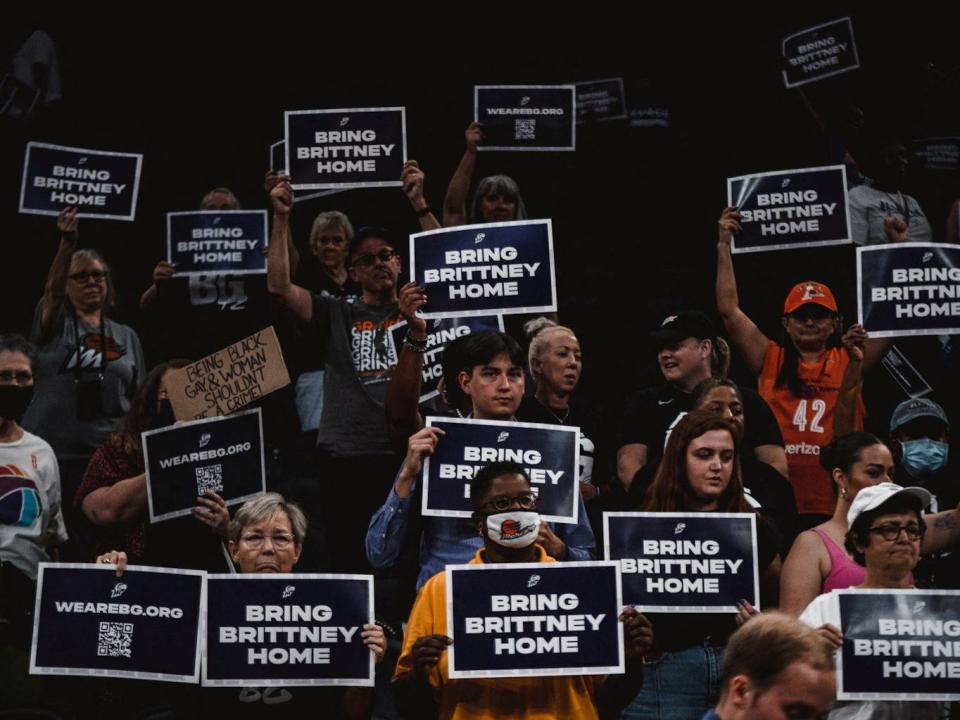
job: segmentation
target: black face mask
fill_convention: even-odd
[[[172,425],[176,422],[176,420],[171,402],[167,399],[159,399],[159,411],[155,423],[155,428],[166,427]]]
[[[22,386],[18,385],[0,385],[0,418],[11,420],[18,422],[24,414],[32,399],[34,390],[33,385]]]

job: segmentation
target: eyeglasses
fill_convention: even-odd
[[[368,253],[356,257],[353,261],[353,265],[361,267],[369,267],[374,265],[378,260],[384,263],[388,262],[399,255],[393,250],[389,249],[385,249],[375,254]]]
[[[91,278],[98,283],[104,280],[110,274],[106,271],[102,270],[94,270],[90,271],[80,271],[68,275],[68,278],[82,284],[87,282]]]
[[[876,527],[870,528],[868,532],[879,534],[885,540],[890,542],[895,541],[899,538],[901,532],[905,532],[907,539],[911,541],[916,541],[922,536],[923,531],[918,524],[911,524],[902,526],[895,524],[885,524]]]
[[[537,502],[537,495],[531,492],[527,492],[514,496],[499,496],[483,504],[483,508],[491,508],[497,511],[504,511],[509,509],[515,504],[522,509],[527,510],[534,508]]]
[[[267,537],[259,533],[253,533],[241,536],[241,541],[253,549],[258,549],[262,547]],[[290,546],[294,541],[292,536],[285,534],[277,534],[269,537],[274,548],[282,550]]]
[[[0,371],[0,384],[6,384],[29,385],[33,380],[33,375],[28,371],[13,371],[7,370],[5,371]]]
[[[798,322],[805,322],[809,320],[818,321],[825,320],[832,317],[833,313],[828,309],[819,305],[815,304],[800,308],[789,314],[791,318]]]

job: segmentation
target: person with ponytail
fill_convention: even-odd
[[[769,339],[740,307],[731,249],[732,234],[740,231],[740,214],[735,207],[724,208],[718,224],[716,295],[718,310],[733,343],[751,373],[758,378],[759,391],[775,414],[786,442],[790,481],[794,488],[802,524],[807,528],[829,519],[834,509],[830,475],[818,465],[816,449],[833,439],[835,410],[852,357],[862,362],[862,371],[868,371],[878,364],[891,345],[890,339],[869,339],[862,325],[851,325],[841,337],[842,321],[835,298],[828,286],[816,281],[804,281],[793,286],[784,302],[782,324],[784,336],[780,342]],[[861,430],[864,412],[859,381],[851,385],[853,395],[852,430]]]

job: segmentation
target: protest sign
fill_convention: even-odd
[[[596,121],[625,120],[627,116],[623,78],[613,78],[610,79],[576,83],[577,123]]]
[[[261,575],[209,575],[208,581],[204,651],[203,686],[250,686],[374,685],[374,656],[361,637],[363,624],[374,622],[373,577],[367,575],[267,574]]]
[[[752,513],[712,513],[604,512],[604,559],[618,561],[621,569],[625,602],[642,611],[660,612],[735,613],[739,602],[744,598],[759,609],[759,582],[756,541],[756,516]]]
[[[175,266],[175,276],[222,274],[266,274],[266,257],[264,253],[269,240],[266,211],[223,210],[167,213],[167,261]]]
[[[833,166],[786,170],[746,175],[727,179],[728,205],[737,207],[741,214],[742,231],[734,236],[731,246],[732,253],[767,251],[794,248],[849,244],[851,236],[848,213],[845,166]]]
[[[266,491],[261,409],[255,408],[226,417],[213,417],[143,432],[142,437],[150,523],[189,514],[197,504],[197,498],[207,492],[216,492],[230,505],[238,504]]]
[[[950,172],[960,171],[960,137],[940,137],[913,140],[911,144],[912,155],[917,159],[917,164],[927,170]]]
[[[569,426],[457,418],[427,417],[426,426],[441,428],[445,434],[439,439],[435,452],[425,460],[423,470],[422,515],[471,518],[470,481],[478,469],[493,462],[510,461],[520,463],[530,476],[531,488],[538,495],[537,512],[547,521],[575,524],[578,520],[579,502],[579,428]]]
[[[288,174],[286,167],[286,144],[284,140],[271,144],[269,154],[271,171],[283,175]],[[300,192],[294,194],[294,203],[297,203],[342,192],[338,189],[325,190],[306,193]]]
[[[19,209],[20,213],[56,216],[67,206],[78,206],[78,218],[98,218],[133,221],[135,215],[143,155],[137,154],[102,151],[31,142],[27,144],[21,188]]]
[[[230,414],[268,394],[291,383],[275,331],[271,326],[182,368],[168,371],[165,382],[176,419],[189,420]]]
[[[285,113],[286,167],[295,190],[401,186],[400,175],[406,156],[405,107],[382,107],[289,111]]]
[[[131,566],[118,579],[113,566],[78,563],[41,563],[39,567],[30,663],[30,674],[96,676],[166,681],[198,682],[200,669],[200,620],[207,576],[202,571]]]
[[[269,161],[269,167],[271,172],[283,175],[287,175],[286,166],[286,142],[283,140],[270,144]]]
[[[491,85],[474,87],[474,120],[481,124],[485,139],[477,150],[528,151],[574,151],[576,143],[576,87],[572,85]]]
[[[835,593],[844,645],[837,666],[839,700],[874,700],[947,701],[960,700],[960,592],[952,590],[879,589],[869,590],[844,589]]]
[[[859,68],[859,60],[853,34],[852,25],[849,17],[845,17],[798,32],[783,39],[781,53],[784,63],[782,73],[785,87],[792,88]]]
[[[454,317],[427,321],[427,329],[426,350],[423,354],[421,377],[422,384],[419,402],[426,402],[438,395],[438,386],[443,374],[442,368],[443,354],[447,344],[456,338],[483,331],[494,330],[504,331],[502,315],[489,315],[490,316]],[[398,355],[407,331],[407,321],[402,321],[390,327],[393,343]]]
[[[897,346],[893,345],[881,360],[881,364],[892,378],[908,397],[915,398],[928,394],[933,389],[930,385],[916,369],[905,355]]]
[[[960,332],[960,249],[957,245],[940,243],[896,243],[857,248],[858,320],[873,337],[884,337],[955,334]]]
[[[471,225],[427,231],[410,235],[411,276],[426,292],[429,301],[421,308],[424,318],[449,318],[481,315],[553,312],[557,307],[552,229],[551,220],[528,220]]]
[[[446,571],[446,602],[447,634],[454,642],[447,648],[449,679],[499,677],[611,674],[624,672],[623,627],[618,618],[622,609],[619,574],[615,562],[531,563],[448,565]]]

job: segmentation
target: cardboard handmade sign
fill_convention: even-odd
[[[274,328],[270,326],[219,351],[179,369],[169,371],[165,384],[177,420],[191,420],[228,414],[241,409],[260,398],[291,383]]]

